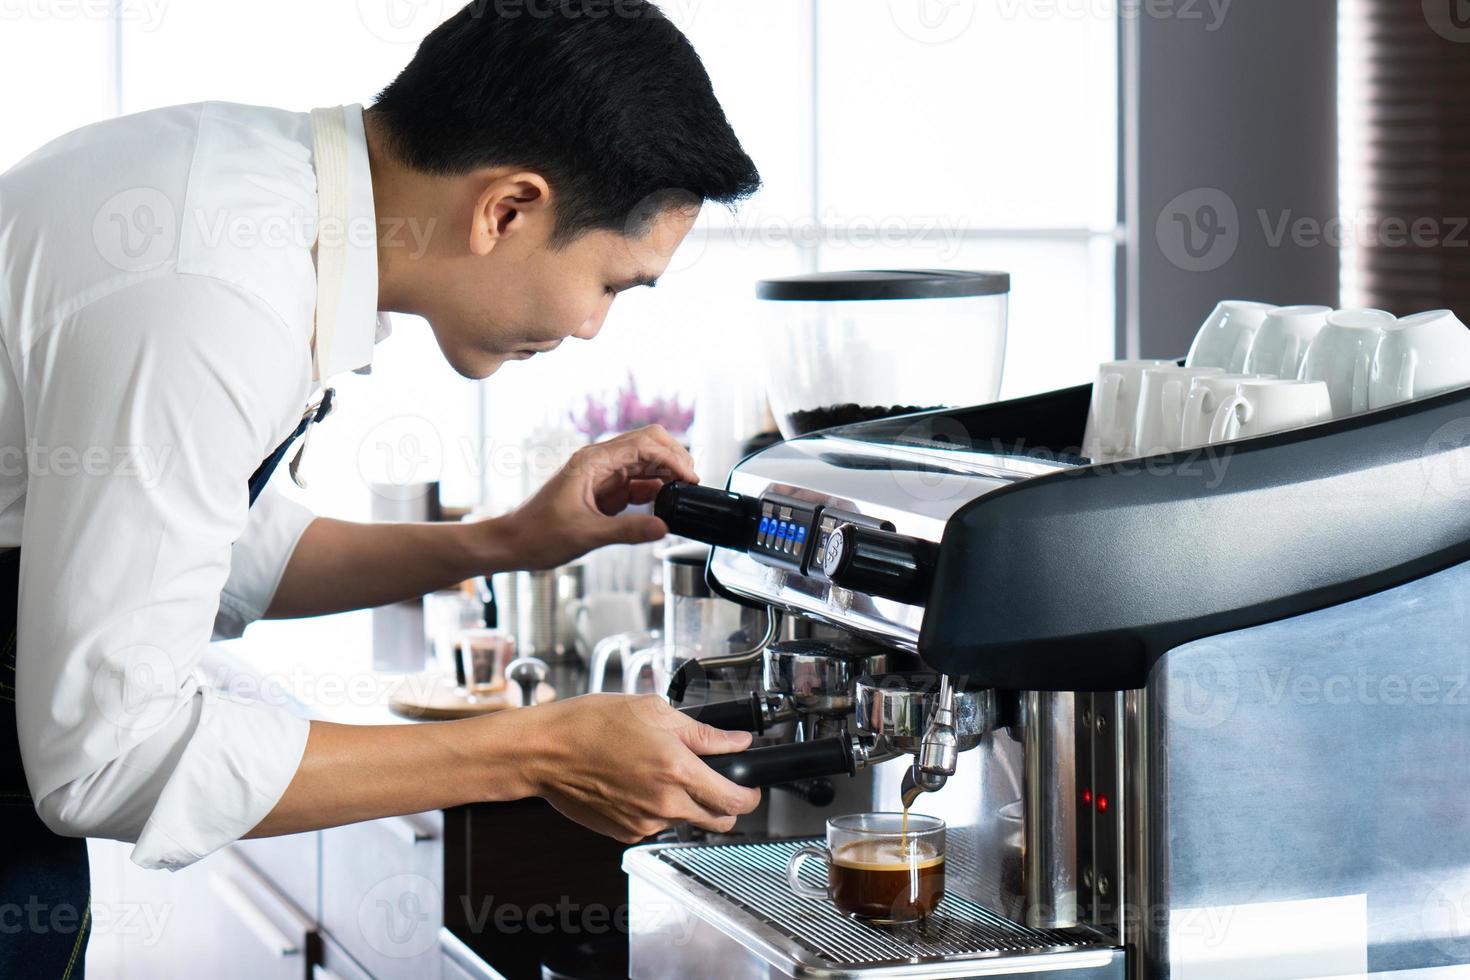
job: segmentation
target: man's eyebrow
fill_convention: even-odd
[[[659,280],[658,276],[641,275],[625,281],[614,286],[614,289],[619,292],[625,291],[640,286],[651,288],[657,287]]]

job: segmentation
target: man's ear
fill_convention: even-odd
[[[535,172],[517,172],[495,176],[485,183],[476,201],[471,224],[470,247],[472,254],[486,256],[503,239],[522,232],[530,221],[549,216],[551,190],[545,178]]]

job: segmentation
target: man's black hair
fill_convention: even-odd
[[[759,189],[761,177],[728,123],[700,59],[683,34],[648,0],[475,0],[428,35],[407,67],[379,96],[372,113],[383,125],[390,150],[412,169],[448,177],[491,166],[522,166],[545,175],[556,193],[556,244],[565,244],[586,230],[608,229],[641,234],[653,201],[734,204]]]

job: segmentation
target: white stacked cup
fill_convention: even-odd
[[[1143,372],[1149,368],[1174,366],[1174,362],[1166,360],[1121,360],[1100,364],[1094,385],[1082,450],[1084,456],[1096,462],[1125,458],[1134,454],[1137,415]]]
[[[1375,351],[1368,393],[1368,407],[1374,409],[1470,385],[1470,330],[1449,310],[1435,310],[1403,318],[1382,328]]]
[[[1181,367],[1169,365],[1146,368],[1143,372],[1135,428],[1134,455],[1145,456],[1177,451],[1183,448],[1182,438],[1185,409],[1193,381],[1224,374],[1219,367]]]
[[[1255,335],[1242,368],[1243,372],[1249,374],[1267,374],[1282,379],[1294,379],[1298,377],[1302,362],[1311,343],[1324,326],[1332,309],[1325,306],[1298,305],[1277,308],[1269,313]]]
[[[1334,417],[1343,417],[1367,411],[1369,407],[1369,385],[1377,349],[1384,330],[1396,322],[1396,318],[1386,311],[1370,309],[1340,310],[1328,315],[1324,325],[1313,339],[1304,357],[1299,376],[1303,380],[1327,383]]]
[[[1237,382],[1235,394],[1221,404],[1215,415],[1209,436],[1210,444],[1250,438],[1332,419],[1331,401],[1327,384],[1317,381],[1256,379]]]
[[[1270,312],[1276,309],[1274,305],[1253,301],[1227,300],[1218,304],[1197,333],[1185,362],[1187,367],[1214,367],[1228,373],[1243,373],[1246,358],[1256,334]]]

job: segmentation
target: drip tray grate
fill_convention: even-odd
[[[1010,953],[1059,952],[1094,945],[1095,939],[1058,930],[1034,929],[1019,924],[959,896],[948,894],[925,923],[881,927],[851,919],[824,901],[803,898],[792,893],[786,881],[786,867],[792,852],[809,842],[800,840],[673,847],[659,850],[658,857],[738,905],[816,956],[838,967]],[[817,886],[826,884],[809,861],[802,869],[802,875]]]

